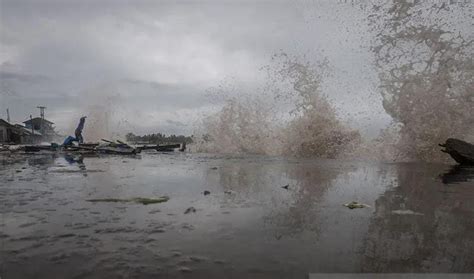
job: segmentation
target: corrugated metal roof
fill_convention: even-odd
[[[39,117],[35,117],[35,118],[30,119],[23,122],[24,123],[26,124],[34,121],[40,121],[43,119]],[[54,123],[45,119],[44,118],[44,122],[51,124],[55,124]]]
[[[2,119],[0,119],[0,124],[4,124],[2,125],[12,127],[13,125],[6,121]]]

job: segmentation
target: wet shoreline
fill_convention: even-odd
[[[237,278],[305,278],[309,272],[473,272],[474,224],[474,169],[446,165],[417,163],[386,164],[327,160],[303,160],[256,156],[234,156],[199,154],[144,154],[132,157],[107,156],[70,158],[40,155],[11,158],[0,156],[1,242],[2,274],[4,278],[148,278],[155,276],[193,278],[220,278],[233,276]],[[146,205],[133,202],[90,202],[91,199],[117,199],[148,198],[170,196],[167,202]],[[363,202],[371,207],[352,210],[341,205],[353,201]],[[196,210],[184,214],[191,207]]]

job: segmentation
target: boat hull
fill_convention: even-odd
[[[440,146],[445,148],[442,152],[448,153],[455,161],[462,165],[474,165],[474,145],[464,141],[458,139],[450,138],[443,144],[440,144]]]

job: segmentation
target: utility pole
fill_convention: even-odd
[[[10,119],[9,108],[6,109],[7,115],[7,122],[10,123]]]
[[[40,115],[43,120],[44,118],[44,112],[47,107],[43,106],[38,106],[36,107],[40,109]]]
[[[46,108],[45,106],[38,106],[36,107],[40,109],[41,124],[40,122],[40,130],[44,137],[44,125],[43,127],[44,119],[44,112]]]

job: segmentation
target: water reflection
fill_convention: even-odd
[[[403,165],[399,165],[397,169],[398,177],[398,187],[391,188],[375,201],[375,212],[371,220],[363,254],[362,271],[367,272],[462,272],[471,271],[474,264],[474,254],[471,250],[474,246],[474,207],[472,200],[474,196],[473,188],[466,184],[460,185],[453,191],[445,191],[443,184],[436,183],[432,178],[431,173],[436,173],[437,169],[430,171],[424,168]],[[457,173],[461,170],[457,168],[453,171]]]
[[[357,169],[352,167],[337,168],[328,166],[328,162],[296,163],[283,160],[267,162],[263,165],[261,161],[247,163],[223,161],[219,167],[211,167],[206,171],[205,179],[208,184],[221,186],[227,194],[221,202],[222,207],[235,207],[258,208],[263,219],[263,225],[267,233],[271,233],[272,237],[278,240],[287,237],[291,237],[306,232],[318,233],[321,227],[318,222],[321,202],[325,193],[332,185],[339,175],[348,173]],[[288,190],[282,187],[288,184]]]
[[[49,278],[50,272],[65,272],[58,269],[57,259],[63,261],[68,274],[90,273],[102,277],[114,277],[115,272],[142,278],[163,275],[179,277],[183,265],[192,269],[190,277],[211,278],[246,278],[258,271],[267,277],[304,278],[311,272],[379,272],[470,271],[474,265],[472,250],[474,242],[471,232],[474,228],[474,188],[468,180],[447,188],[437,176],[447,170],[445,165],[352,163],[329,160],[289,160],[265,157],[219,157],[207,155],[166,155],[144,154],[142,160],[130,160],[137,157],[108,156],[86,157],[77,155],[57,158],[52,165],[49,159],[30,161],[51,166],[46,170],[27,166],[25,162],[0,170],[0,180],[4,183],[0,189],[0,204],[4,204],[4,249],[10,257],[5,265],[10,274],[25,273],[21,278]],[[171,199],[165,203],[145,206],[133,203],[89,203],[88,199],[109,198],[151,197],[169,195]],[[373,207],[351,210],[341,205],[354,200],[368,204]],[[39,271],[23,266],[34,266],[33,257],[45,260],[41,275],[33,276]],[[191,206],[197,209],[196,213],[183,214]],[[102,253],[96,257],[97,246]],[[209,189],[210,195],[202,194]]]
[[[474,166],[455,165],[447,172],[441,175],[440,174],[441,179],[444,184],[455,184],[457,183],[473,181],[474,179]]]
[[[70,165],[77,165],[79,169],[80,170],[82,171],[82,175],[85,177],[87,177],[87,170],[83,160],[85,158],[81,155],[76,155],[66,154],[65,153],[64,158]]]
[[[286,164],[282,173],[289,179],[287,198],[275,205],[272,210],[264,217],[264,222],[268,225],[272,227],[275,232],[275,238],[280,239],[286,237],[292,237],[307,232],[311,232],[316,239],[321,229],[321,203],[327,190],[334,186],[334,182],[339,176],[355,170],[351,168],[340,169],[327,167],[327,165],[316,163],[310,164]]]
[[[56,154],[46,154],[42,155],[31,155],[27,157],[27,161],[28,165],[33,166],[48,166],[53,165],[57,156]]]

